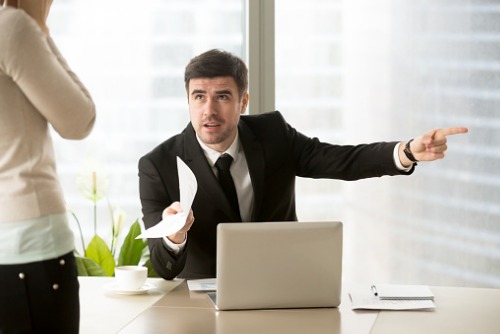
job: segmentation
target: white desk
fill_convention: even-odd
[[[445,287],[431,287],[434,293],[436,309],[432,312],[418,312],[414,311],[396,312],[380,312],[370,334],[390,334],[394,333],[417,334],[423,333],[428,334],[449,334],[496,334],[500,333],[500,289],[459,288]]]
[[[182,280],[174,281],[168,281],[157,278],[148,278],[147,282],[155,285],[157,288],[150,290],[146,294],[129,296],[116,294],[110,291],[106,288],[110,283],[114,282],[114,278],[108,277],[79,277],[80,287],[80,334],[105,334],[116,333],[132,320],[159,300],[167,293],[182,282]]]
[[[216,311],[205,293],[190,292],[185,281],[165,281],[161,279],[147,279],[151,283],[159,287],[143,295],[124,296],[105,291],[104,286],[114,279],[111,278],[81,277],[81,334],[135,333],[216,334],[236,333],[241,334],[252,333],[291,334],[295,333],[364,334],[420,333],[427,334],[456,334],[467,333],[496,334],[500,333],[500,289],[486,289],[439,287],[430,287],[435,295],[436,311],[352,311],[348,295],[349,287],[344,287],[342,303],[339,308],[322,309],[240,311]]]

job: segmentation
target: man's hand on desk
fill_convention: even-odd
[[[194,222],[194,217],[193,212],[194,211],[190,210],[185,223],[181,230],[171,235],[167,236],[170,241],[176,244],[182,244],[186,238],[188,232]],[[163,220],[167,216],[176,214],[183,211],[182,206],[181,208],[180,202],[174,202],[168,207],[163,211],[162,216]]]

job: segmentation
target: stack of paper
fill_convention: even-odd
[[[422,285],[405,285],[383,284],[376,284],[369,288],[351,291],[350,296],[352,303],[352,309],[366,309],[389,310],[431,310],[435,308],[434,301],[434,295],[428,286]]]

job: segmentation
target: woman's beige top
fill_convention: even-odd
[[[49,129],[49,123],[61,137],[69,139],[82,139],[90,133],[95,121],[95,106],[88,92],[76,76],[69,68],[57,49],[51,38],[43,34],[36,22],[22,10],[9,7],[0,7],[0,232],[2,232],[2,223],[9,225],[16,222],[27,222],[36,223],[37,218],[65,213],[66,207],[56,170],[55,156]]]

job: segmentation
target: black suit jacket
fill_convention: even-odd
[[[242,115],[238,127],[240,141],[247,161],[254,193],[254,206],[251,220],[255,222],[264,221],[297,221],[295,205],[295,177],[322,178],[351,180],[388,175],[411,174],[413,169],[407,173],[399,171],[393,161],[393,150],[396,142],[384,142],[352,146],[348,145],[331,145],[303,135],[287,124],[281,114],[277,111],[256,115]],[[189,232],[186,246],[180,254],[174,255],[168,251],[162,239],[148,239],[152,264],[156,272],[165,279],[171,279],[177,276],[188,278],[215,277],[216,257],[216,226],[221,222],[236,222],[240,219],[232,209],[223,192],[197,140],[193,127],[189,123],[182,133],[167,140],[139,160],[139,181],[144,224],[147,229],[161,221],[162,211],[173,202],[180,200],[176,161],[178,155],[195,174],[198,184],[198,188],[192,207],[196,219]]]

